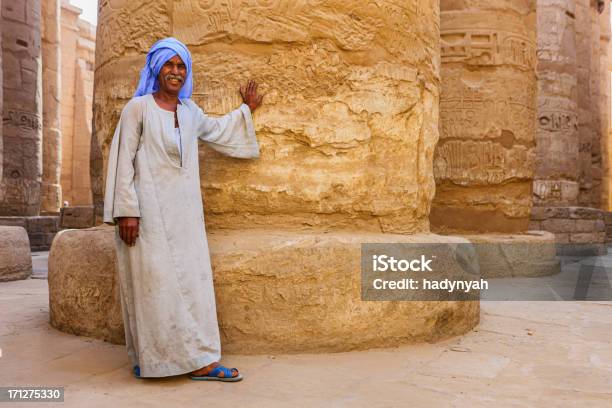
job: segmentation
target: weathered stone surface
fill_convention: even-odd
[[[67,229],[79,229],[90,228],[95,226],[94,210],[93,206],[79,206],[75,207],[62,207],[60,214],[60,228]]]
[[[40,0],[29,0],[20,2],[6,1],[2,3],[0,29],[2,33],[3,97],[3,176],[0,182],[0,215],[17,216],[39,215],[40,205],[40,190],[42,170],[42,113],[41,82],[42,78],[40,32]]]
[[[305,352],[338,351],[390,346],[399,344],[438,340],[470,330],[479,322],[479,302],[364,302],[360,296],[360,242],[468,242],[464,239],[424,234],[413,235],[330,233],[324,234],[277,232],[252,230],[216,232],[209,236],[212,257],[217,307],[223,348],[226,352],[243,353]],[[87,230],[65,230],[56,237],[49,259],[49,286],[52,324],[61,330],[100,338],[115,342],[123,340],[116,285],[113,228],[98,227]]]
[[[609,4],[605,4],[604,12],[600,15],[597,10],[595,2],[588,0],[576,0],[576,38],[578,85],[578,124],[579,146],[579,189],[578,206],[599,208],[606,204],[608,188],[603,186],[604,170],[608,170],[603,152],[609,153],[609,147],[605,140],[608,132],[609,102],[609,72],[607,68],[607,45],[609,41],[610,23],[610,13]]]
[[[60,0],[42,0],[41,9],[42,64],[43,102],[43,168],[41,192],[41,212],[56,213],[60,210],[62,196],[60,183],[61,157],[60,100],[61,85],[60,46]]]
[[[559,254],[587,256],[605,254],[606,250],[605,245],[606,225],[605,212],[596,208],[580,207],[534,207],[532,210],[532,217],[542,230],[549,231],[555,234],[557,244],[565,244],[561,247],[557,248]],[[568,245],[569,244],[577,244],[576,246]]]
[[[548,231],[555,232],[575,232],[577,227],[576,226],[576,220],[572,219],[556,218],[546,220],[542,221],[541,225],[543,230]]]
[[[612,212],[606,212],[605,214],[606,234],[606,243],[612,242]]]
[[[610,2],[604,2],[605,10],[599,15],[600,35],[600,40],[599,44],[600,52],[600,84],[599,88],[600,96],[599,100],[600,106],[600,144],[602,158],[600,166],[597,169],[601,177],[600,208],[605,209],[610,209],[612,204],[610,197],[611,191],[610,185],[611,181],[611,169],[610,164],[612,157],[611,141],[610,136],[610,127],[611,95],[610,91],[611,85],[611,80],[609,64],[610,52],[611,26],[610,20],[611,16]]]
[[[446,231],[505,232],[525,232],[528,226],[531,204],[531,193],[534,174],[535,140],[536,76],[535,3],[520,0],[498,1],[466,1],[442,0],[441,8],[442,89],[440,103],[440,141],[437,146],[434,166],[437,188],[432,206],[431,219],[433,230]]]
[[[432,170],[433,150],[438,137],[437,122],[439,32],[437,3],[417,1],[365,3],[358,1],[261,1],[257,2],[225,1],[210,2],[176,1],[171,9],[166,2],[139,1],[101,3],[96,62],[95,126],[99,144],[106,155],[121,108],[132,95],[147,50],[156,39],[172,34],[192,48],[194,64],[194,100],[211,114],[221,114],[239,106],[238,84],[252,76],[261,82],[261,90],[267,94],[265,104],[255,114],[255,124],[262,150],[260,160],[248,162],[226,158],[203,148],[201,170],[208,228],[247,228],[271,226],[288,229],[343,229],[409,233],[428,230],[429,205],[435,190]]]
[[[530,231],[523,234],[487,234],[469,235],[463,236],[475,244],[481,275],[485,278],[516,277],[532,277],[552,275],[560,272],[560,263],[556,256],[556,242],[554,234],[544,231]]]
[[[54,237],[59,228],[59,216],[43,216],[21,217],[10,217],[0,216],[0,226],[19,226],[24,228],[28,232],[30,246],[32,251],[44,251],[49,250]]]
[[[116,272],[116,258],[114,246],[114,227],[101,227],[88,230],[66,230],[59,232],[49,254],[49,300],[51,324],[62,331],[99,338],[116,343],[124,341],[122,316]]]
[[[62,135],[62,159],[61,180],[63,200],[68,202],[70,206],[91,205],[92,197],[89,167],[92,126],[93,72],[95,48],[95,27],[79,18],[82,10],[66,2],[61,5],[61,23],[62,43],[61,50],[63,81],[61,97]]]
[[[2,47],[0,43],[0,117],[3,117],[3,74],[2,51]],[[2,182],[3,174],[3,125],[0,125],[0,183]],[[3,9],[2,6],[2,0],[0,0],[0,21],[2,21],[1,13]],[[0,200],[2,200],[3,191],[0,187]],[[0,32],[0,42],[1,40],[1,30]]]
[[[576,205],[578,197],[578,156],[579,152],[578,131],[576,44],[575,11],[575,0],[537,0],[538,42],[538,96],[536,162],[536,171],[534,183],[534,205]]]
[[[26,230],[22,227],[6,226],[0,226],[0,282],[16,280],[29,278],[32,273],[32,262],[28,237]]]

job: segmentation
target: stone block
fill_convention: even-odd
[[[116,258],[114,246],[114,227],[101,227],[90,230],[65,230],[58,233],[49,253],[49,271],[48,275],[50,315],[51,324],[60,330],[75,334],[98,338],[115,343],[124,342],[123,325],[116,271]]]
[[[564,232],[574,232],[576,228],[575,224],[575,220],[571,219],[552,218],[542,221],[541,226],[543,230],[548,231],[555,233]]]
[[[537,207],[533,206],[531,210],[531,220],[534,221],[539,221],[544,220],[550,217],[547,210],[550,208],[548,207]]]
[[[27,221],[25,217],[14,217],[6,216],[4,217],[0,217],[0,225],[3,226],[17,226],[25,228],[27,227]]]
[[[595,208],[583,207],[569,207],[570,215],[569,213],[570,218],[579,219],[603,219],[604,213],[603,211]]]
[[[227,352],[249,354],[295,352],[326,352],[395,346],[400,344],[435,341],[470,331],[479,321],[479,302],[442,302],[438,301],[392,302],[361,301],[360,262],[361,242],[468,243],[464,239],[426,234],[406,235],[355,233],[330,233],[324,234],[252,230],[216,232],[209,235],[218,314],[223,350]],[[53,244],[49,259],[49,283],[51,324],[62,331],[100,338],[114,342],[123,342],[123,336],[115,267],[114,230],[108,226],[82,230],[65,230],[59,233]]]
[[[555,235],[546,231],[530,231],[523,234],[489,234],[467,235],[463,237],[474,243],[478,257],[481,273],[484,278],[517,277],[531,277],[552,275],[560,272],[560,264],[556,256]]]
[[[534,231],[543,229],[541,227],[541,223],[542,222],[530,220],[528,230]]]
[[[545,207],[548,218],[569,218],[570,212],[570,208],[568,207]]]
[[[601,243],[605,242],[605,233],[591,232],[589,233],[574,233],[570,234],[570,243],[584,244],[597,243]]]
[[[57,232],[59,228],[58,227],[59,216],[38,216],[36,217],[27,217],[27,229],[29,233],[38,233]]]
[[[33,233],[29,233],[29,238],[31,246],[36,249],[40,248],[45,247],[47,241],[46,238],[46,234],[41,232],[35,232]]]
[[[60,224],[61,228],[81,229],[94,227],[94,206],[76,206],[74,207],[65,207],[60,210]]]
[[[605,228],[605,224],[603,220],[587,219],[579,219],[575,221],[576,228],[574,232],[578,233],[603,231]]]
[[[28,236],[26,231],[23,227],[7,226],[0,226],[0,282],[24,279],[26,279],[32,275],[32,261]]]

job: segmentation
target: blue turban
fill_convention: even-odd
[[[151,48],[147,55],[145,65],[141,71],[139,83],[135,93],[133,97],[149,94],[159,90],[159,86],[158,75],[163,65],[170,59],[176,55],[180,57],[185,64],[187,74],[183,84],[179,92],[179,98],[190,98],[192,93],[193,84],[192,79],[192,62],[190,52],[183,43],[172,37],[158,40]]]

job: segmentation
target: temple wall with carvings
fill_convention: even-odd
[[[25,0],[21,1],[4,1],[1,6],[0,21],[2,58],[0,62],[1,87],[0,98],[3,121],[0,138],[0,226],[23,227],[27,232],[33,250],[48,250],[58,230],[64,178],[68,175],[72,183],[65,190],[69,200],[80,194],[82,204],[92,203],[89,173],[89,149],[91,134],[95,32],[94,28],[77,17],[82,11],[70,5],[68,0]],[[62,167],[62,156],[69,160],[70,173]],[[65,133],[64,125],[70,125]],[[70,149],[64,153],[61,147]],[[75,35],[65,34],[68,30]]]
[[[432,228],[437,231],[526,232],[530,216],[532,183],[535,169],[536,61],[536,24],[535,3],[530,1],[468,1],[442,0],[441,5],[441,59],[440,140],[437,146],[433,165],[437,188],[431,211]]]
[[[261,82],[266,97],[264,106],[254,116],[261,147],[261,158],[250,162],[228,159],[202,147],[201,175],[209,228],[247,228],[271,226],[293,229],[350,229],[408,233],[428,230],[428,212],[434,189],[432,169],[433,150],[438,138],[438,13],[436,1],[383,2],[355,7],[355,2],[306,0],[253,2],[176,0],[171,10],[164,3],[141,1],[105,1],[101,3],[96,61],[95,128],[102,150],[106,155],[121,108],[132,95],[148,48],[157,38],[172,35],[185,42],[193,53],[195,79],[194,100],[211,114],[222,114],[240,105],[238,86],[251,76]],[[509,55],[516,51],[507,48],[507,58],[531,58]],[[116,75],[120,67],[124,75]]]
[[[577,205],[579,186],[578,182],[579,158],[578,127],[578,85],[577,80],[575,0],[538,0],[537,5],[538,37],[538,98],[536,158],[536,171],[533,189],[534,205]]]
[[[607,65],[610,34],[610,11],[609,2],[582,0],[538,0],[538,115],[536,173],[534,184],[534,205],[530,229],[542,229],[554,233],[558,244],[592,244],[599,247],[598,251],[605,252],[605,234],[601,227],[605,222],[605,212],[609,206],[609,151],[610,72]],[[597,228],[588,227],[596,221]]]
[[[3,95],[3,176],[0,182],[0,216],[25,216],[38,215],[40,208],[42,168],[42,76],[40,22],[40,0],[28,0],[26,1],[4,1],[2,5],[0,27],[2,37]]]

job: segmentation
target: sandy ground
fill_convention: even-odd
[[[44,253],[35,258],[36,279],[0,284],[0,386],[65,386],[65,403],[13,404],[19,407],[163,407],[196,406],[237,407],[539,407],[612,407],[612,302],[482,302],[481,326],[466,335],[439,343],[348,353],[304,355],[224,356],[224,365],[239,367],[246,379],[239,383],[195,382],[184,376],[157,380],[139,380],[132,377],[124,347],[59,332],[48,325],[48,297],[47,282],[44,278]],[[0,403],[0,408],[9,407],[10,403]]]

